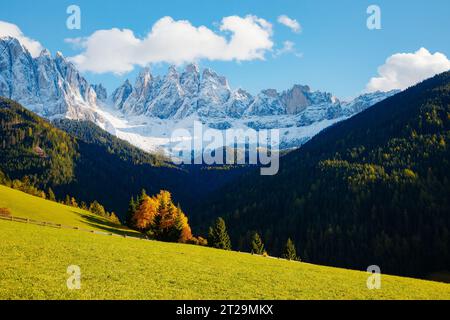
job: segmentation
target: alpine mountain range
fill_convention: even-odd
[[[280,149],[297,148],[327,127],[354,115],[398,92],[399,91],[366,93],[348,102],[341,101],[330,93],[311,90],[309,86],[295,85],[290,89],[282,92],[272,89],[265,89],[255,96],[240,88],[235,90],[230,87],[226,78],[209,69],[200,70],[197,64],[187,64],[181,72],[176,66],[170,66],[166,76],[154,76],[147,67],[142,69],[134,84],[127,80],[111,94],[100,84],[90,84],[70,61],[59,52],[53,57],[48,50],[43,50],[38,57],[33,58],[27,49],[15,38],[3,37],[0,41],[0,95],[16,101],[37,114],[50,120],[65,118],[76,120],[89,120],[111,133],[146,151],[152,152],[159,151],[170,155],[171,146],[170,135],[177,128],[192,130],[194,121],[200,121],[210,128],[223,131],[230,128],[249,129],[280,129]]]

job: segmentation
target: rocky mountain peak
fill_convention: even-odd
[[[126,79],[126,81],[119,87],[115,90],[113,92],[110,99],[115,109],[122,109],[125,102],[133,91],[133,87],[128,79]]]
[[[191,64],[187,64],[184,71],[186,73],[193,73],[198,74],[200,73],[199,69],[200,71],[198,64],[194,63],[189,63]]]
[[[266,89],[261,92],[261,93],[268,96],[269,97],[276,98],[278,97],[278,93],[276,89]]]
[[[312,104],[308,97],[310,90],[309,86],[298,85],[294,85],[292,89],[283,92],[281,98],[286,107],[286,112],[290,114],[295,114],[300,112],[304,110],[308,106]]]
[[[104,102],[107,100],[108,94],[107,96],[107,91],[102,84],[96,84],[92,85],[92,87],[94,90],[96,94],[97,99]]]
[[[136,87],[142,87],[147,85],[153,78],[149,67],[144,67],[139,73],[136,79],[135,86]]]
[[[208,68],[205,68],[202,75],[202,81],[205,82],[214,82],[224,87],[229,87],[227,78],[226,77],[220,76],[214,71]]]
[[[43,49],[40,54],[39,57],[44,58],[49,58],[49,59],[51,58],[51,54],[49,50],[47,49]]]
[[[10,37],[0,38],[0,95],[13,99],[35,112],[46,117],[69,117],[81,119],[92,119],[92,114],[91,110],[96,108],[96,99],[95,92],[88,83],[79,73],[73,64],[67,61],[60,51],[56,53],[55,58],[52,58],[48,50],[43,50],[37,58],[32,58],[29,52],[22,46],[18,40]]]
[[[178,78],[179,76],[178,71],[176,67],[177,66],[171,65],[168,69],[168,71],[166,77],[169,78]]]

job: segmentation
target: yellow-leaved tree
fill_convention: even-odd
[[[151,238],[162,241],[175,242],[180,242],[184,243],[189,242],[193,239],[191,229],[188,223],[188,219],[179,206],[174,205],[170,192],[162,190],[159,194],[151,197],[143,193],[138,200],[135,211],[132,216],[132,223],[133,227],[146,234]]]

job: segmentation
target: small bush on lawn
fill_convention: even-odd
[[[0,208],[0,215],[7,216],[11,216],[11,212],[10,209],[6,208]]]

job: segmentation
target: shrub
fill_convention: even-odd
[[[7,216],[11,216],[11,212],[10,209],[6,208],[0,208],[0,215]]]
[[[190,244],[202,246],[207,246],[208,244],[207,240],[199,236],[200,237],[193,237],[186,242],[189,244]]]

